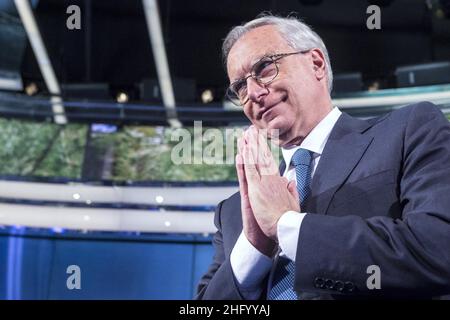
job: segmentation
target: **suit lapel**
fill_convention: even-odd
[[[283,176],[284,172],[286,168],[286,164],[284,160],[285,159],[282,159],[279,166],[279,170],[280,176]]]
[[[326,214],[330,203],[336,191],[344,184],[346,180],[363,156],[374,138],[368,134],[362,134],[372,125],[367,121],[361,120],[353,118],[343,113],[333,129],[327,142],[312,181],[311,190],[311,194],[305,206],[314,212]]]

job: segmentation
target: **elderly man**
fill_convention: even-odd
[[[437,107],[426,102],[408,106],[376,119],[361,120],[350,117],[332,105],[330,94],[332,86],[332,73],[327,51],[320,37],[298,19],[263,16],[233,29],[225,39],[223,49],[230,85],[227,95],[240,106],[253,124],[238,142],[239,152],[236,158],[240,192],[221,202],[216,209],[215,222],[218,230],[214,238],[215,254],[213,262],[199,284],[197,299],[330,299],[368,297],[412,297],[431,298],[450,294],[450,125]],[[281,168],[277,168],[261,130],[266,130],[282,149],[283,161]]]

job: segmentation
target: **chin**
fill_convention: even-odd
[[[285,117],[281,116],[278,116],[273,119],[269,121],[265,127],[269,132],[273,130],[278,130],[278,135],[281,136],[285,134],[289,129],[292,125]]]

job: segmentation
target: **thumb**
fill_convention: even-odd
[[[288,183],[287,187],[292,196],[293,196],[297,199],[299,199],[299,195],[297,191],[296,185],[294,180],[292,180]]]

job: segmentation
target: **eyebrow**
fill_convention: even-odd
[[[238,73],[239,77],[237,78],[235,78],[230,82],[233,83],[240,80],[244,78],[247,73],[246,69],[247,70],[250,69],[253,67],[254,63],[250,63],[252,62],[248,63],[247,63],[245,67],[241,66]]]

